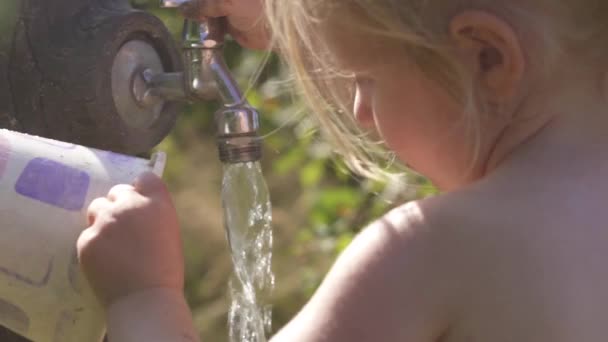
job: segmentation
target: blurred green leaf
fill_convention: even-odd
[[[340,253],[344,251],[352,241],[354,237],[354,233],[348,232],[340,235],[337,240],[335,245],[336,253]]]
[[[308,187],[318,185],[325,175],[326,168],[325,167],[325,163],[321,160],[316,160],[303,167],[300,173],[300,182],[303,187]]]
[[[318,201],[317,206],[326,210],[331,211],[337,210],[339,215],[341,209],[352,208],[356,207],[361,201],[362,194],[358,188],[355,188],[342,186],[338,187],[329,188],[324,191],[323,192]]]
[[[295,146],[295,147],[287,151],[284,156],[279,157],[279,159],[275,161],[274,170],[279,174],[284,174],[293,170],[300,164],[305,160],[306,156],[303,148],[299,146]]]

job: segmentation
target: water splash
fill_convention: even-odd
[[[224,176],[222,186],[222,200],[226,232],[230,248],[235,271],[233,279],[230,284],[232,302],[229,314],[229,330],[230,342],[266,342],[266,333],[271,332],[271,312],[270,297],[274,287],[274,276],[271,269],[271,265],[273,236],[271,226],[271,206],[267,186],[263,177],[259,163],[255,162],[250,163],[228,164],[224,165]]]

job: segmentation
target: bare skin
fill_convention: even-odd
[[[608,216],[603,205],[608,199],[608,187],[601,180],[608,170],[607,153],[604,148],[608,142],[606,110],[599,107],[584,114],[565,111],[553,117],[544,128],[511,153],[492,173],[476,183],[438,197],[405,205],[366,230],[340,259],[317,294],[295,319],[275,337],[276,341],[421,341],[461,342],[492,341],[604,341],[607,320],[602,313],[608,302],[608,273],[604,265],[608,235],[605,225]]]
[[[269,35],[263,13],[262,4],[263,0],[206,0],[202,1],[192,1],[181,7],[181,13],[188,18],[199,20],[203,20],[206,18],[227,17],[228,29],[228,33],[242,46],[252,49],[267,49],[269,44]]]
[[[608,117],[602,73],[581,67],[562,68],[542,79],[522,56],[526,47],[503,20],[485,12],[465,11],[453,19],[450,26],[453,42],[465,64],[472,67],[488,96],[514,110],[495,120],[483,123],[484,138],[479,159],[471,174],[466,173],[470,160],[466,147],[471,143],[455,124],[460,116],[457,105],[404,61],[386,62],[377,66],[358,53],[359,60],[344,58],[344,63],[356,71],[359,82],[355,112],[362,124],[376,127],[397,155],[438,184],[446,194],[401,206],[364,230],[338,260],[315,295],[299,314],[271,340],[275,342],[406,341],[418,342],[533,341],[604,341],[608,322],[603,309],[608,306],[608,240],[607,219],[608,186],[603,181],[608,171]],[[79,244],[83,265],[108,309],[111,342],[186,340],[195,335],[178,279],[181,261],[172,250],[166,254],[154,241],[177,239],[177,225],[171,218],[170,200],[159,179],[149,176],[132,190],[114,191],[113,206],[100,205],[91,208],[92,230]],[[104,271],[116,265],[106,255],[123,253],[128,248],[131,261],[124,271],[109,275]],[[337,36],[336,55],[350,56],[348,41]],[[488,48],[500,59],[480,60]],[[522,90],[533,79],[539,87],[530,93]],[[163,260],[163,272],[155,272],[156,260]],[[111,243],[119,231],[122,244]],[[126,213],[131,220],[122,220],[116,213]],[[237,0],[231,1],[232,8],[238,8]],[[113,220],[96,220],[109,215]],[[143,302],[148,310],[138,310]]]

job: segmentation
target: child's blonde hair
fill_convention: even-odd
[[[601,52],[602,58],[608,44],[597,43],[603,48],[586,49],[596,42],[602,42],[608,26],[608,1],[604,0],[345,0],[266,0],[266,9],[276,48],[285,58],[307,102],[316,115],[320,128],[357,172],[370,176],[377,176],[378,144],[369,141],[358,127],[351,112],[353,95],[353,75],[340,70],[324,42],[320,28],[337,22],[340,28],[360,37],[361,49],[366,49],[366,42],[380,40],[403,49],[407,55],[424,73],[462,103],[465,122],[474,135],[476,150],[480,138],[479,125],[481,115],[488,114],[475,88],[475,81],[457,61],[448,43],[448,24],[452,16],[465,9],[477,9],[490,11],[510,24],[518,34],[527,50],[525,54],[531,67],[550,70],[564,53],[572,51]]]

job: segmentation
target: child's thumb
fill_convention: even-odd
[[[151,172],[144,172],[137,177],[133,184],[136,191],[145,196],[152,196],[160,194],[167,194],[168,192],[167,188],[164,182],[155,174]]]

